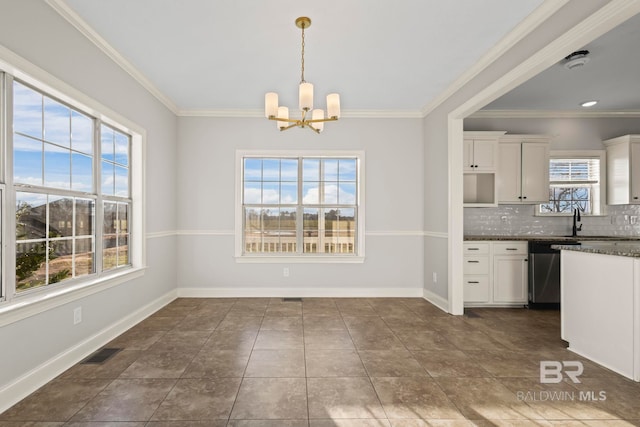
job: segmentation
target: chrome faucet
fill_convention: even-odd
[[[578,208],[574,209],[573,218],[572,237],[577,237],[577,232],[582,230],[582,223],[578,228],[577,223],[578,222],[582,221],[581,220],[580,212]]]

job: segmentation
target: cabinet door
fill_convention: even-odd
[[[474,171],[474,163],[473,151],[474,141],[471,139],[464,139],[463,152],[463,171]]]
[[[629,203],[636,204],[640,203],[640,143],[636,142],[631,142],[631,164],[630,171],[631,175],[630,198]]]
[[[505,255],[503,256],[494,256],[493,299],[494,303],[526,303],[528,295],[527,290],[528,283],[527,276],[527,256],[513,256]]]
[[[474,170],[483,172],[496,170],[498,159],[498,152],[497,154],[498,144],[496,140],[474,140],[473,148]]]
[[[522,143],[522,202],[528,204],[547,203],[549,200],[549,145],[546,143]]]
[[[498,203],[519,203],[521,200],[521,143],[501,143],[498,148],[499,156],[497,180]]]

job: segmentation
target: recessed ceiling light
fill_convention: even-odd
[[[583,107],[591,107],[597,104],[599,102],[594,100],[592,101],[587,101],[580,104]]]

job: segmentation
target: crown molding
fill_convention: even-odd
[[[97,47],[133,78],[172,112],[177,115],[179,110],[175,103],[162,92],[142,73],[103,38],[84,20],[66,4],[64,0],[45,0],[45,2]]]
[[[584,111],[562,110],[480,110],[467,117],[476,119],[485,118],[574,118],[640,118],[640,110],[597,111]]]
[[[536,28],[570,1],[568,0],[545,0],[545,2],[537,8],[504,37],[486,53],[470,68],[461,75],[437,97],[421,109],[421,116],[425,117],[429,114],[484,70]]]
[[[205,109],[197,110],[181,110],[176,113],[179,117],[204,117],[227,118],[264,118],[264,110],[248,109],[244,110],[238,109]],[[422,113],[418,110],[342,110],[341,118],[374,118],[378,119],[385,118],[407,118],[418,119],[423,117]]]

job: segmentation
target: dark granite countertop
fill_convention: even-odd
[[[558,241],[560,245],[564,241],[570,242],[579,241],[603,241],[640,242],[640,236],[595,236],[579,235],[576,237],[568,236],[546,235],[464,235],[464,241]]]
[[[562,245],[561,243],[550,246],[554,249],[577,251],[582,252],[617,256],[632,257],[640,257],[640,242],[626,241],[582,241],[580,245]]]

